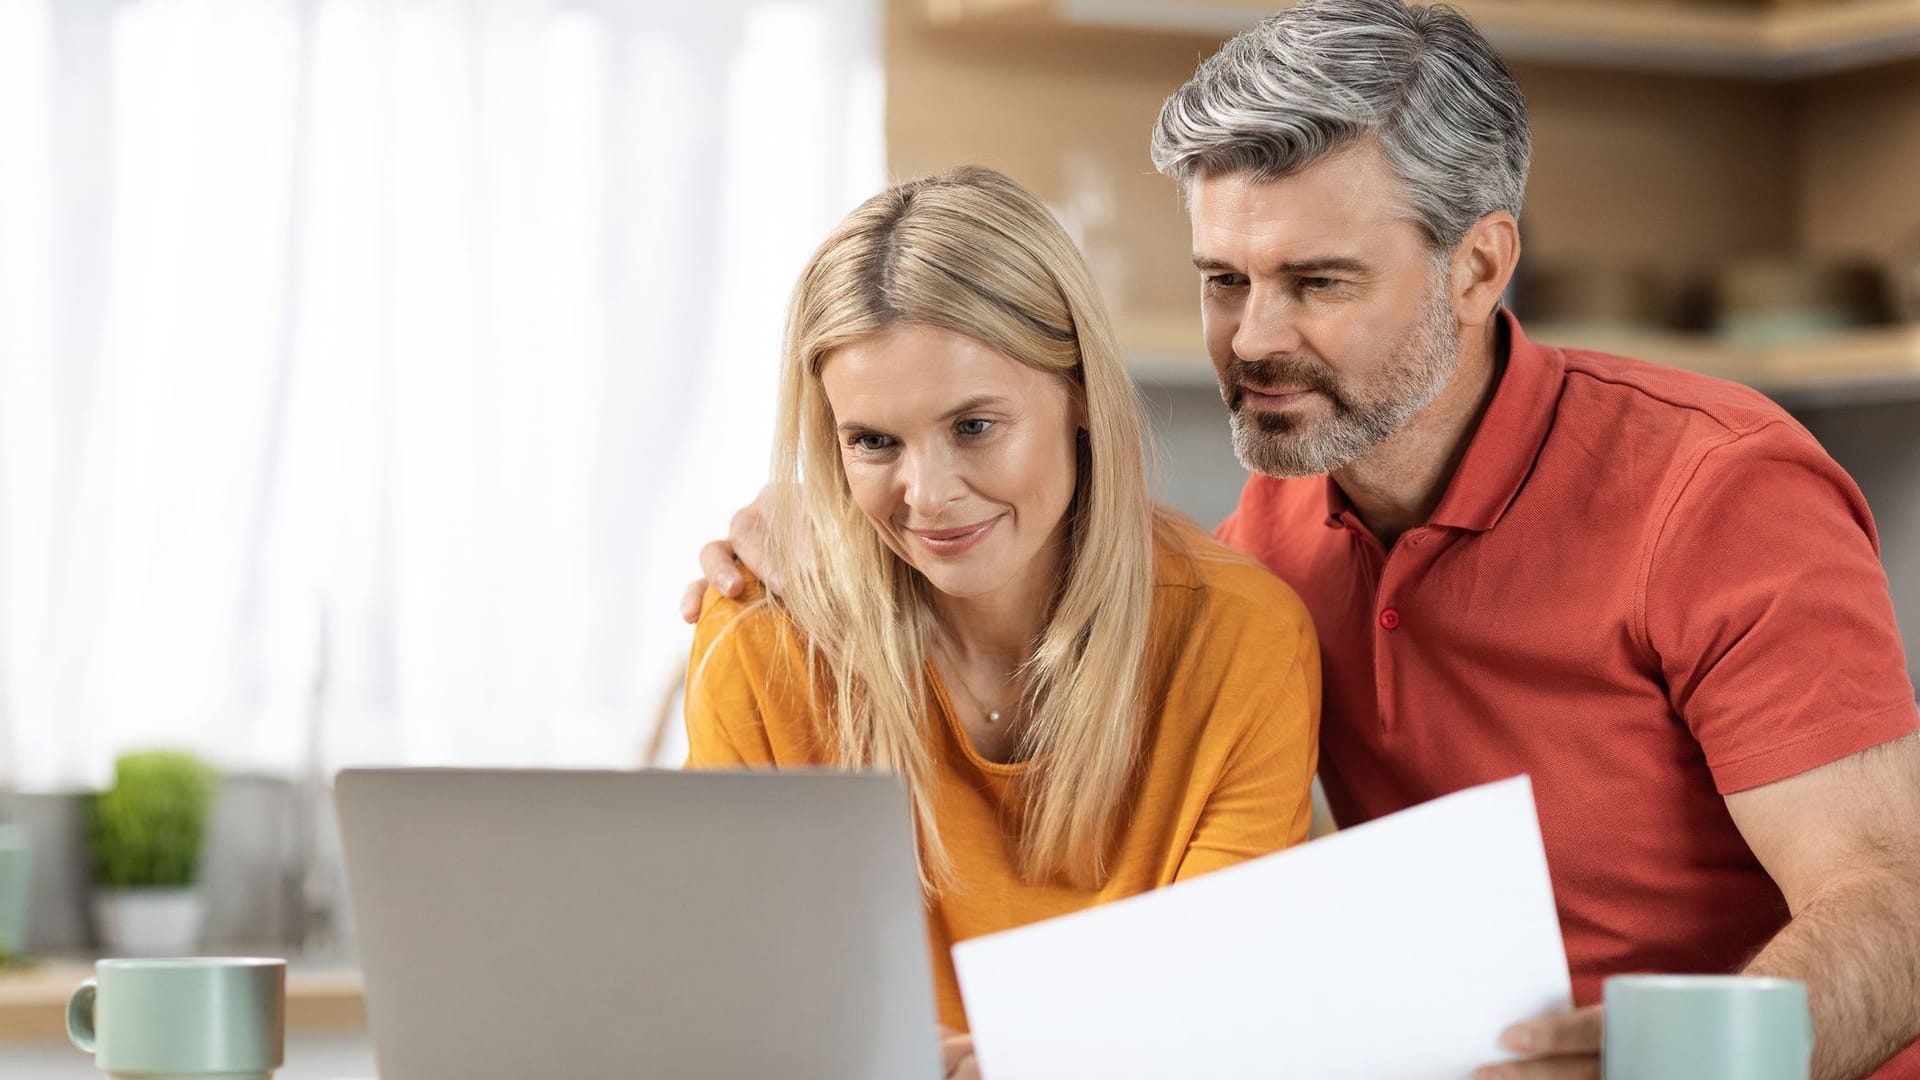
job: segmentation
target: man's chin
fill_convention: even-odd
[[[1293,462],[1279,462],[1268,460],[1250,460],[1246,455],[1239,455],[1240,462],[1248,471],[1275,479],[1300,479],[1325,475],[1329,470],[1309,471],[1304,464]]]
[[[1317,475],[1312,467],[1316,462],[1307,438],[1303,437],[1298,425],[1289,418],[1251,411],[1241,411],[1232,416],[1231,432],[1234,451],[1241,464],[1250,471],[1281,479]]]
[[[1233,444],[1236,456],[1243,466],[1250,471],[1278,479],[1291,479],[1325,475],[1349,464],[1359,455],[1340,455],[1303,437],[1296,431],[1284,435],[1255,428],[1251,430],[1235,424],[1233,434]]]

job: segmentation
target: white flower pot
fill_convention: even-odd
[[[102,952],[116,956],[145,957],[191,955],[197,950],[205,914],[204,901],[197,889],[191,887],[108,890],[95,890],[92,903],[96,931]]]

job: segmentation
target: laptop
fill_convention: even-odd
[[[908,1080],[941,1076],[930,967],[907,796],[897,777],[839,772],[642,772],[352,769],[338,775],[336,793],[370,1026],[382,1080],[526,1080],[534,1077],[793,1078]]]

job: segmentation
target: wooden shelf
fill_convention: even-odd
[[[1535,342],[1601,351],[1681,368],[1751,385],[1793,409],[1920,400],[1920,325],[1865,329],[1807,341],[1758,346],[1732,344],[1701,335],[1615,330],[1543,323],[1528,325],[1527,336]],[[1216,385],[1213,370],[1197,346],[1201,338],[1197,319],[1169,316],[1118,322],[1116,329],[1130,371],[1143,385],[1173,388],[1211,388]]]
[[[1771,7],[1633,0],[1453,0],[1511,61],[1534,61],[1573,66],[1648,70],[1767,79],[1787,79],[1852,69],[1920,55],[1920,0],[1839,0]],[[1133,30],[1223,38],[1246,28],[1287,3],[1263,0],[922,0],[927,21],[936,27],[1023,30],[1043,28]]]
[[[1920,400],[1920,326],[1908,325],[1857,330],[1826,337],[1768,345],[1732,344],[1701,335],[1629,331],[1622,333],[1536,323],[1527,327],[1528,338],[1541,343],[1590,349],[1622,355],[1745,383],[1794,408]]]

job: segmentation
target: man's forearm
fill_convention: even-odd
[[[1920,1035],[1920,869],[1891,858],[1888,866],[1835,881],[1805,906],[1748,965],[1745,973],[1800,979],[1808,984],[1816,1037],[1813,1080],[1859,1080]]]

